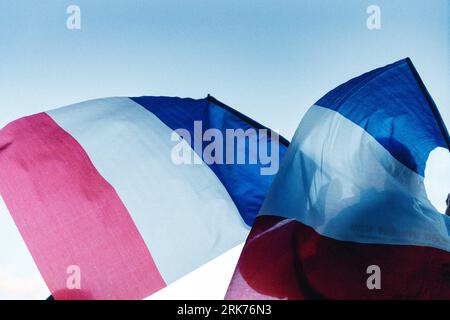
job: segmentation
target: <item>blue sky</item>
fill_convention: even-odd
[[[0,93],[2,97],[0,107],[0,127],[19,116],[87,99],[105,96],[164,95],[200,98],[211,92],[217,98],[262,122],[281,131],[287,138],[291,137],[306,109],[324,94],[339,84],[370,69],[410,56],[442,112],[446,123],[450,122],[449,88],[450,84],[450,9],[448,0],[380,1],[347,0],[309,1],[220,1],[129,1],[0,1]],[[369,31],[366,27],[366,7],[375,3],[381,7],[382,29]],[[81,30],[67,30],[66,25],[66,7],[76,3],[81,9]]]
[[[414,63],[440,110],[445,122],[450,126],[450,0],[301,0],[289,1],[243,0],[125,1],[44,0],[38,1],[0,0],[0,128],[18,117],[93,98],[112,96],[162,95],[201,98],[209,93],[224,102],[268,126],[279,130],[289,140],[307,108],[334,87],[364,72],[409,56]],[[449,179],[442,179],[443,168],[449,163],[447,153],[436,158],[433,173],[433,192],[429,195],[441,200],[443,190],[450,190]],[[381,30],[368,30],[366,26],[366,7],[376,3],[381,9]],[[81,8],[81,30],[67,30],[66,25],[66,8],[73,3]],[[15,230],[0,228],[0,239],[4,244]],[[0,298],[1,294],[2,274],[0,269]],[[25,291],[30,285],[25,283]]]

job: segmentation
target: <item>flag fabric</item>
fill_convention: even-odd
[[[299,126],[247,240],[225,298],[232,299],[421,299],[450,298],[450,218],[438,212],[428,200],[424,185],[424,171],[429,153],[437,147],[449,148],[449,136],[437,108],[409,58],[369,72],[351,80],[328,93],[309,109]]]
[[[195,123],[201,123],[203,130],[213,129],[223,133],[228,129],[255,129],[254,134],[235,137],[236,145],[231,160],[243,156],[252,157],[257,151],[249,147],[249,142],[265,142],[268,149],[277,145],[276,152],[282,158],[289,143],[270,130],[260,133],[267,128],[209,96],[204,99],[172,98],[168,97],[108,98],[84,102],[19,119],[9,124],[0,131],[0,193],[19,231],[51,293],[57,299],[140,299],[149,295],[245,240],[246,236],[275,176],[259,174],[267,165],[259,160],[253,164],[216,161],[204,158],[205,154],[214,157],[219,151],[206,153],[208,146],[196,130]],[[192,165],[177,164],[172,158],[175,143],[182,144],[181,151],[192,151]],[[173,131],[181,128],[191,135],[192,139],[177,135]]]

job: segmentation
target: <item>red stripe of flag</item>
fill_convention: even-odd
[[[337,240],[323,236],[310,227],[295,220],[272,216],[259,216],[245,245],[226,297],[230,299],[256,299],[260,298],[297,299],[450,299],[450,253],[436,248],[408,245],[366,244]],[[368,290],[367,281],[371,274],[366,272],[369,265],[377,265],[380,269],[381,289]]]
[[[34,259],[49,288],[56,299],[136,299],[144,297],[166,286],[147,248],[127,210],[112,186],[101,176],[77,141],[60,127],[45,112],[15,121],[0,131],[0,192]],[[70,289],[71,266],[79,267],[81,289]]]

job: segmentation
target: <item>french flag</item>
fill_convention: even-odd
[[[279,172],[269,191],[245,245],[226,297],[230,299],[450,299],[450,218],[438,212],[428,200],[424,185],[424,175],[427,158],[432,150],[438,147],[449,149],[449,136],[437,108],[409,58],[358,76],[331,91],[311,107],[301,122],[289,147]]]
[[[274,174],[261,174],[267,167],[267,162],[259,161],[259,150],[250,147],[249,142],[264,142],[265,150],[282,159],[289,143],[263,126],[209,96],[200,100],[164,97],[108,98],[89,101],[22,118],[11,123],[0,131],[0,193],[41,274],[55,299],[140,299],[148,296],[238,244],[244,241],[274,178]],[[209,129],[226,135],[226,130],[240,130],[251,133],[234,137],[236,142],[231,159],[228,151],[226,161],[219,161],[217,149],[207,153],[208,144],[203,141],[202,132]],[[183,144],[181,150],[192,150],[192,164],[175,163],[171,157],[175,144]],[[190,135],[191,139],[176,135],[177,128]],[[256,163],[238,162],[243,157],[257,159]],[[31,273],[35,266],[19,266]],[[198,122],[202,127],[202,131],[196,131]],[[214,159],[205,159],[205,153]]]

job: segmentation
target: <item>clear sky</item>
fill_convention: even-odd
[[[334,87],[359,74],[409,56],[415,65],[439,108],[446,124],[450,127],[450,0],[295,0],[291,1],[241,0],[167,0],[49,1],[0,0],[0,127],[21,116],[88,99],[109,96],[163,95],[200,98],[209,94],[268,126],[279,130],[289,140],[307,108]],[[430,175],[430,198],[442,201],[443,194],[450,191],[450,175],[445,180],[443,172],[449,172],[448,152],[434,157]],[[366,26],[366,7],[376,3],[381,9],[381,30],[368,30]],[[66,29],[66,8],[73,3],[81,8],[81,30]],[[0,298],[8,296],[4,285],[7,272],[0,268]],[[7,233],[0,224],[0,249],[8,240],[7,235],[16,231],[9,229]],[[227,260],[232,271],[238,252]],[[0,207],[0,222],[5,221],[7,213]],[[214,267],[209,272],[214,275]]]

